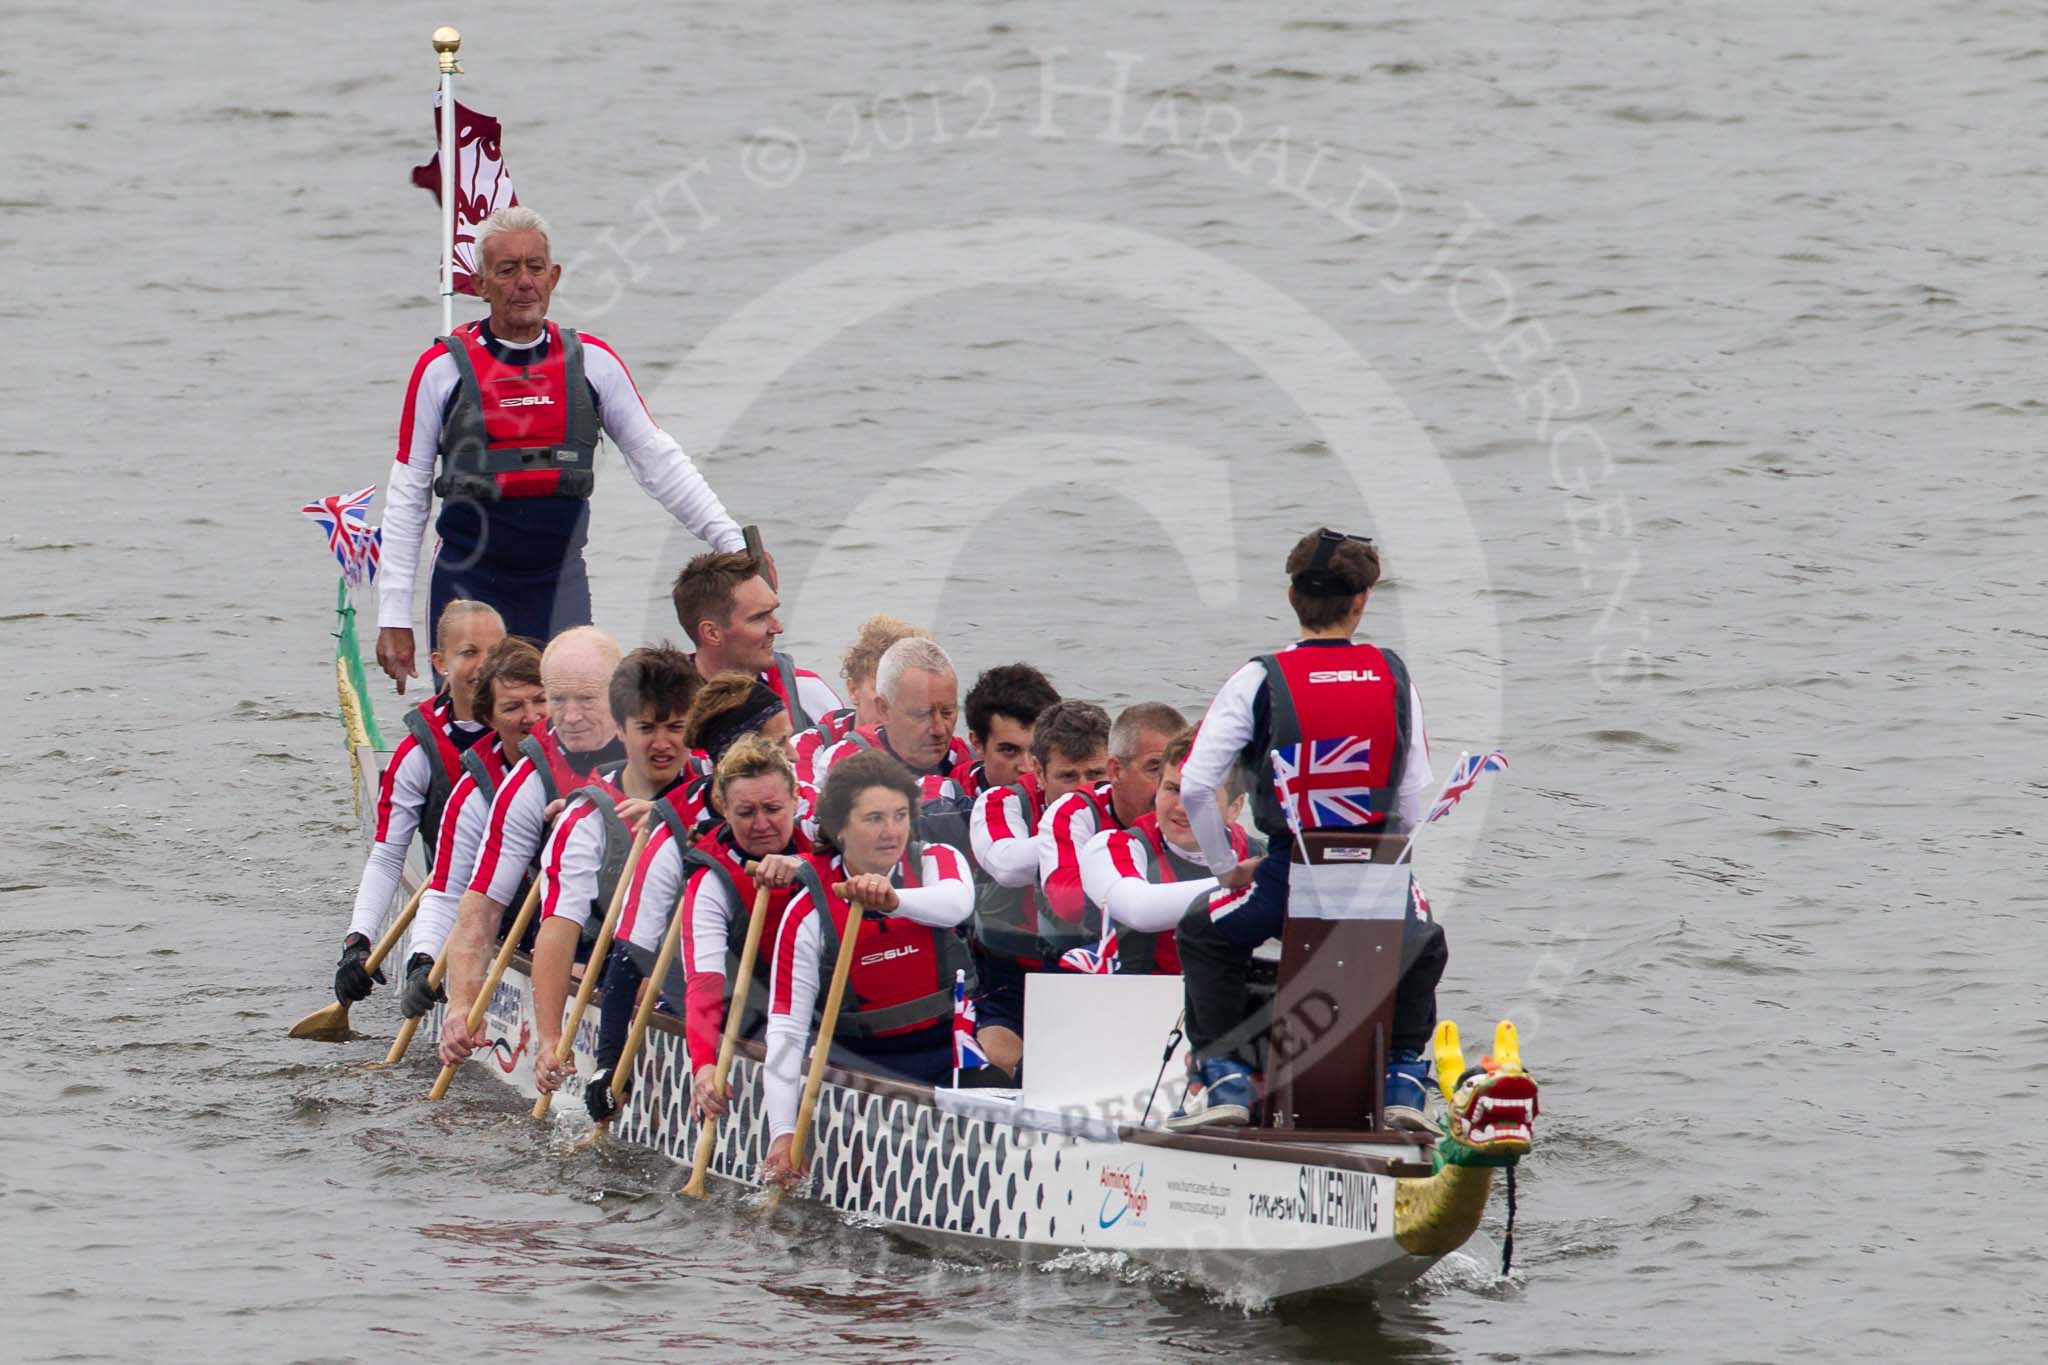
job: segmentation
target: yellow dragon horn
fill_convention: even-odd
[[[1499,1069],[1518,1071],[1522,1070],[1518,1034],[1515,1026],[1511,1021],[1503,1020],[1498,1023],[1495,1031],[1492,1056]]]
[[[1465,1069],[1458,1028],[1453,1020],[1443,1019],[1437,1026],[1433,1039],[1433,1046],[1438,1084],[1447,1104],[1453,1103],[1453,1093]]]

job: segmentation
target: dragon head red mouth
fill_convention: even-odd
[[[1477,1077],[1491,1083],[1483,1089],[1474,1087],[1460,1115],[1464,1131],[1461,1140],[1474,1149],[1490,1153],[1527,1153],[1533,1141],[1533,1125],[1539,1111],[1538,1088],[1534,1080],[1522,1072],[1489,1075],[1481,1070]],[[1466,1093],[1468,1086],[1460,1085],[1460,1094]]]
[[[1534,1122],[1540,1111],[1538,1084],[1522,1068],[1517,1034],[1512,1024],[1503,1020],[1495,1032],[1493,1055],[1466,1069],[1455,1023],[1446,1019],[1439,1025],[1434,1043],[1439,1078],[1457,1076],[1455,1088],[1445,1084],[1450,1135],[1472,1151],[1487,1156],[1518,1156],[1531,1150]]]

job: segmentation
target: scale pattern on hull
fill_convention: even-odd
[[[1342,1284],[1404,1281],[1431,1263],[1396,1245],[1393,1177],[1318,1163],[1310,1152],[1222,1153],[1025,1126],[992,1114],[970,1116],[866,1088],[826,1084],[820,1102],[807,1196],[854,1217],[931,1245],[1031,1259],[1072,1249],[1120,1252],[1213,1285],[1274,1297]],[[685,1046],[678,1032],[666,1027],[649,1035],[616,1136],[688,1162],[697,1132],[688,1119]],[[713,1172],[736,1183],[753,1184],[765,1151],[759,1064],[744,1059],[736,1065],[733,1102],[714,1151]],[[493,994],[488,1025],[495,1046],[482,1057],[485,1072],[531,1096],[532,995],[520,973]],[[595,1022],[587,1015],[575,1049],[585,1075],[594,1068]],[[565,1095],[556,1112],[570,1113],[580,1095]]]
[[[814,1136],[809,1196],[844,1211],[913,1227],[1006,1240],[1052,1240],[1063,1209],[1046,1210],[1047,1190],[1037,1171],[1061,1169],[1070,1140],[1038,1135],[828,1083],[823,1088]],[[619,1138],[655,1148],[687,1164],[694,1154],[698,1126],[689,1118],[684,1047],[674,1034],[650,1033],[648,1052],[636,1074],[636,1090],[620,1121]],[[732,1099],[714,1151],[711,1172],[736,1182],[753,1185],[767,1147],[758,1064],[744,1058],[735,1060]]]

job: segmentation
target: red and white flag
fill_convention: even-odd
[[[455,221],[453,287],[459,293],[475,294],[474,231],[494,210],[519,203],[502,156],[500,121],[462,105],[458,99],[455,158]],[[440,99],[437,91],[435,103],[436,155],[411,171],[413,183],[431,192],[440,203]]]

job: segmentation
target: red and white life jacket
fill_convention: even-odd
[[[955,736],[938,763],[927,768],[919,768],[906,761],[888,744],[885,725],[855,727],[847,733],[841,749],[828,760],[835,763],[837,759],[858,751],[879,748],[897,758],[919,780],[921,801],[931,801],[959,793],[953,779],[954,772],[974,763],[972,751],[965,741]],[[830,769],[825,773],[816,774],[815,780],[822,785]]]
[[[912,1033],[952,1017],[955,972],[973,973],[963,940],[953,930],[924,925],[901,917],[866,914],[862,920],[834,1037],[854,1040]],[[808,893],[821,930],[821,969],[828,972],[836,962],[850,905],[830,889],[848,875],[833,856],[808,853],[798,874],[799,883]],[[900,889],[920,886],[923,846],[913,841],[890,878]]]
[[[406,713],[402,723],[429,760],[429,784],[419,819],[419,833],[430,861],[437,844],[441,817],[453,788],[463,771],[462,754],[471,747],[493,747],[477,744],[478,739],[491,734],[487,729],[465,732],[455,728],[452,701],[446,693],[437,693]]]
[[[1117,931],[1117,972],[1127,974],[1179,974],[1180,968],[1175,930],[1148,933],[1120,926]],[[1121,833],[1144,840],[1150,853],[1142,872],[1147,883],[1160,884],[1207,878],[1212,875],[1203,864],[1171,848],[1160,831],[1156,812],[1149,812]],[[1251,856],[1249,840],[1242,829],[1232,823],[1227,830],[1235,857],[1241,860]],[[1136,866],[1118,869],[1128,876],[1137,872]]]
[[[1410,740],[1409,678],[1398,655],[1369,644],[1304,645],[1256,658],[1266,670],[1265,691],[1270,709],[1258,779],[1250,794],[1254,823],[1269,840],[1283,843],[1291,838],[1290,806],[1301,829],[1376,829],[1383,826],[1396,800]]]
[[[1050,968],[1059,957],[1046,935],[1063,927],[1051,913],[1036,877],[1027,885],[1010,887],[983,880],[976,887],[976,905],[971,923],[973,943],[980,952],[1030,971]],[[1017,793],[1028,828],[1007,837],[1028,837],[1036,835],[1047,805],[1037,773],[1028,771],[1002,791]],[[999,803],[1003,798],[999,793],[989,798]]]
[[[545,354],[534,366],[498,359],[483,342],[479,324],[470,324],[439,340],[457,367],[458,379],[452,407],[442,425],[439,444],[440,471],[433,491],[444,500],[486,502],[509,498],[554,497],[585,499],[591,497],[600,426],[592,391],[586,379],[581,341],[576,331],[547,322]]]

